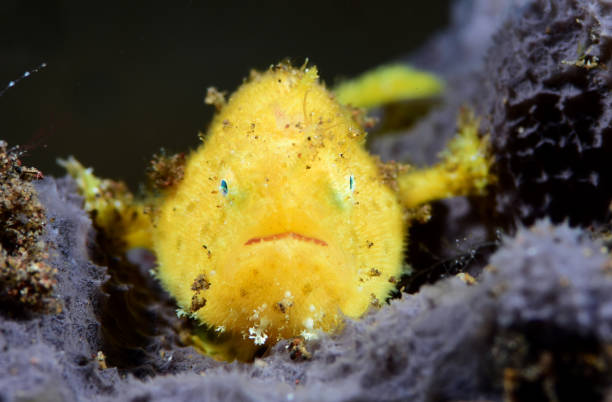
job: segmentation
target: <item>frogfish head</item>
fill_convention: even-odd
[[[280,339],[298,336],[314,336],[320,331],[331,331],[339,327],[344,316],[358,318],[373,304],[382,303],[394,286],[392,281],[401,274],[404,229],[401,207],[394,192],[383,181],[376,162],[364,148],[364,132],[349,109],[337,103],[332,94],[317,82],[316,69],[297,69],[281,66],[255,76],[237,91],[215,117],[203,144],[188,158],[183,181],[160,199],[155,218],[154,246],[159,262],[159,276],[164,286],[183,308],[208,325],[236,333],[256,344],[273,343]]]

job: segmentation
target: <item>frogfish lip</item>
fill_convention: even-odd
[[[327,242],[323,240],[313,237],[306,236],[298,233],[292,232],[285,232],[259,237],[255,237],[251,238],[244,243],[245,246],[251,245],[263,242],[279,240],[287,238],[295,239],[301,241],[310,242],[320,246],[328,246]]]

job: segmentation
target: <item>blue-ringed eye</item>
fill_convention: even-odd
[[[222,179],[220,183],[219,189],[223,196],[227,196],[228,192],[228,185],[226,180],[224,179]]]
[[[355,188],[355,180],[353,175],[350,175],[349,180],[349,188],[351,192],[353,192]]]

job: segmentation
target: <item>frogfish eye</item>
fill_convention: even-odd
[[[228,192],[228,185],[226,180],[224,179],[223,178],[220,182],[219,190],[223,196],[227,196]]]

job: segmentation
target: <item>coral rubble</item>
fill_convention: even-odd
[[[48,245],[42,237],[47,220],[42,206],[38,200],[32,181],[42,177],[41,173],[36,169],[24,166],[19,162],[19,148],[9,148],[5,141],[0,141],[0,283],[0,300],[4,305],[4,309],[56,310],[61,308],[53,294],[56,286],[55,269],[46,263],[48,255]]]
[[[60,313],[31,315],[16,320],[4,313],[0,317],[0,387],[2,399],[10,401],[20,398],[74,400],[83,395],[93,395],[110,390],[113,379],[117,377],[117,369],[99,370],[95,357],[101,349],[101,331],[98,313],[102,299],[101,285],[106,279],[106,269],[92,264],[89,260],[87,241],[90,235],[91,222],[81,207],[81,201],[65,180],[56,181],[46,177],[42,182],[36,184],[37,194],[48,219],[43,236],[46,242],[56,245],[54,250],[49,253],[48,263],[57,268],[55,295],[62,308]]]

